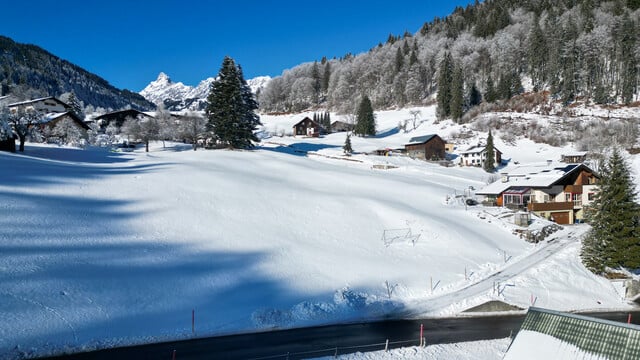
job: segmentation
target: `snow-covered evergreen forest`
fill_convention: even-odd
[[[578,99],[602,104],[613,103],[628,104],[638,100],[640,52],[640,0],[603,1],[599,0],[489,0],[456,9],[451,15],[425,23],[416,33],[406,32],[400,36],[391,34],[386,41],[361,54],[347,54],[342,57],[305,63],[283,72],[281,76],[274,78],[259,96],[261,110],[268,112],[294,112],[319,106],[346,113],[352,113],[364,94],[370,98],[375,110],[435,103],[441,64],[446,54],[450,54],[455,68],[461,70],[465,97],[463,109],[468,110],[473,103],[473,88],[477,89],[485,102],[499,101],[528,90],[549,92],[552,99],[560,100],[566,105]]]

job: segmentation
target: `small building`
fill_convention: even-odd
[[[355,127],[355,125],[353,124],[337,120],[331,123],[331,131],[334,132],[341,132],[352,131]]]
[[[472,166],[483,167],[487,156],[486,146],[482,145],[475,145],[460,153],[460,165],[465,166]],[[502,161],[502,152],[494,147],[494,165],[499,166]]]
[[[50,113],[62,113],[70,111],[73,111],[73,108],[69,105],[58,99],[54,97],[46,97],[20,102],[12,103],[7,106],[12,113],[20,111],[34,111],[47,114]]]
[[[143,112],[133,109],[128,109],[124,110],[121,110],[108,113],[98,116],[94,119],[98,124],[103,131],[109,124],[114,123],[119,129],[123,125],[126,120],[131,119],[135,119],[154,118],[154,117]]]
[[[640,352],[640,326],[568,313],[564,313],[540,308],[530,307],[520,329],[507,350],[503,360],[536,359],[638,359]]]
[[[293,126],[293,132],[294,136],[299,136],[318,137],[320,136],[322,128],[319,124],[308,117],[306,117],[300,121]]]
[[[423,136],[414,137],[409,140],[409,143],[405,145],[405,151],[409,157],[424,160],[440,160],[445,159],[445,141],[436,134],[431,134]]]
[[[445,152],[451,154],[455,149],[455,145],[456,144],[447,142],[446,144],[445,142]]]
[[[561,160],[559,161],[566,163],[581,163],[585,162],[587,154],[587,153],[588,152],[585,151],[581,152],[575,152],[563,154],[561,156]]]

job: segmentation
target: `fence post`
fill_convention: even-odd
[[[628,318],[627,323],[630,324],[631,324],[631,320],[632,316],[630,312],[628,315]]]
[[[192,334],[195,334],[195,309],[192,309]]]
[[[385,345],[385,352],[388,352],[389,348],[389,339],[387,339]]]
[[[176,350],[173,350],[172,355],[172,360],[176,360]]]
[[[420,326],[420,346],[423,347],[424,347],[424,340],[423,342],[424,334],[424,327],[422,323]]]

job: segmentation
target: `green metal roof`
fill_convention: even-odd
[[[528,330],[552,336],[562,341],[573,345],[587,352],[600,355],[608,359],[640,359],[640,326],[592,318],[585,316],[564,313],[538,308],[530,308],[520,330]]]

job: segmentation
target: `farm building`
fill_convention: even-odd
[[[408,156],[413,158],[425,160],[440,160],[445,159],[445,143],[442,138],[435,134],[431,134],[423,136],[411,138],[408,144],[405,145],[405,149]]]

